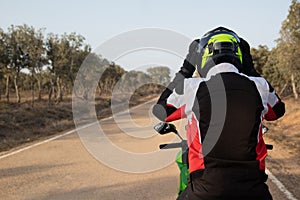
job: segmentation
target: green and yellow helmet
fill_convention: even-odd
[[[199,73],[202,77],[206,77],[208,70],[217,64],[221,63],[226,62],[230,63],[234,65],[239,69],[242,68],[243,59],[242,58],[242,52],[240,48],[240,40],[238,36],[232,31],[223,27],[219,27],[207,33],[200,39],[198,48],[199,58],[197,65],[197,69]]]

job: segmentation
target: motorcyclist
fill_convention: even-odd
[[[207,33],[200,39],[193,40],[189,48],[189,52],[180,69],[173,80],[163,92],[153,110],[154,115],[162,121],[172,121],[186,116],[188,120],[187,131],[187,137],[189,148],[189,165],[190,177],[188,186],[181,194],[178,199],[190,199],[213,200],[217,199],[244,200],[270,200],[272,197],[266,184],[267,176],[265,172],[265,159],[267,155],[267,150],[262,135],[262,120],[276,120],[285,114],[285,106],[269,83],[254,70],[249,44],[230,29],[219,27]],[[196,68],[202,78],[191,78]]]

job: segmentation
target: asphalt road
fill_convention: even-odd
[[[158,144],[174,140],[173,135],[165,136],[157,135],[152,128],[157,121],[148,115],[152,102],[139,107],[132,110],[130,122],[126,122],[126,117],[118,119],[106,119],[82,129],[80,135],[72,131],[45,142],[40,141],[24,148],[15,149],[0,156],[0,199],[7,200],[15,200],[22,199],[26,200],[71,199],[101,199],[105,200],[122,199],[130,200],[135,199],[154,199],[165,200],[176,199],[179,170],[173,161],[177,151],[158,151]],[[275,200],[288,199],[286,194],[279,190],[278,186],[269,180],[268,184]],[[106,135],[99,135],[99,126]],[[268,169],[272,172],[272,168]]]

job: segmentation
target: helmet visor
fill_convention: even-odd
[[[204,35],[201,39],[199,43],[199,47],[201,47],[198,49],[203,49],[207,44],[211,37],[218,34],[229,34],[233,36],[236,40],[239,44],[240,43],[240,39],[239,38],[234,32],[222,31],[216,31],[214,32],[210,32]]]

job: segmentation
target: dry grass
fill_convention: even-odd
[[[266,124],[270,129],[270,134],[267,134],[267,138],[268,137],[282,145],[287,147],[292,151],[296,153],[300,152],[300,103],[299,99],[298,101],[292,98],[282,100],[285,102],[286,108],[286,112],[284,116],[280,119],[276,121],[272,122],[266,122]]]
[[[1,112],[0,119],[0,151],[7,150],[18,145],[51,135],[57,132],[65,130],[73,127],[72,116],[71,104],[69,100],[57,105],[48,106],[48,103],[43,101],[39,102],[36,102],[34,107],[32,108],[29,102],[25,102],[20,105],[13,103],[0,102],[0,108]]]
[[[0,101],[0,151],[6,151],[17,146],[40,139],[71,129],[75,127],[73,119],[72,104],[72,99],[68,97],[58,104],[47,105],[49,103],[45,100],[36,103],[32,109],[30,99],[20,104],[3,102],[5,101]],[[110,96],[96,98],[95,107],[98,119],[107,117],[111,115],[110,102]],[[154,98],[158,96],[154,94],[144,96],[134,94],[130,101],[130,106],[134,106]]]

